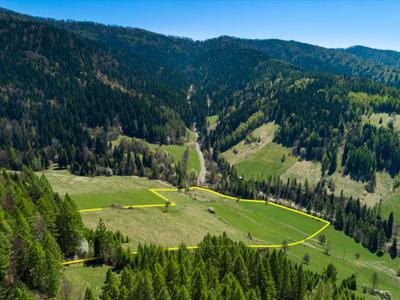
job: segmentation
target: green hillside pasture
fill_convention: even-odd
[[[238,174],[247,178],[264,178],[270,176],[279,176],[292,166],[298,160],[291,155],[291,150],[288,148],[286,148],[281,145],[273,143],[269,143],[252,155],[245,160],[237,163],[236,167]]]
[[[217,115],[211,115],[213,116],[208,116],[207,119],[207,124],[208,130],[213,130],[217,127],[217,123],[219,119],[219,116]]]
[[[400,277],[396,277],[396,272],[400,266],[400,259],[391,259],[386,253],[383,257],[379,257],[373,254],[342,232],[334,230],[333,226],[323,232],[330,244],[332,249],[330,255],[326,255],[323,246],[318,242],[316,238],[305,243],[288,249],[288,255],[299,262],[302,262],[302,259],[306,253],[310,256],[310,261],[309,265],[303,265],[307,268],[319,272],[330,263],[334,264],[338,272],[338,281],[348,277],[354,272],[357,276],[358,291],[361,295],[362,285],[371,286],[371,276],[374,271],[378,272],[379,280],[378,288],[384,290],[389,290],[395,298],[392,299],[400,299]],[[356,260],[355,256],[356,252],[360,254],[360,258]]]
[[[150,180],[144,177],[130,176],[110,176],[112,177],[103,176],[89,177],[79,176],[72,174],[67,170],[58,170],[51,169],[36,173],[40,176],[44,174],[51,185],[54,191],[64,196],[67,192],[70,195],[92,193],[110,193],[135,190],[141,190],[151,188],[170,187],[170,185],[158,180]]]
[[[297,213],[289,211],[279,207],[262,203],[233,202],[225,199],[225,201],[217,202],[212,204],[216,211],[217,216],[233,226],[244,232],[248,233],[262,242],[262,244],[281,244],[284,240],[288,243],[290,243],[302,240],[313,234],[326,225],[325,223]]]
[[[211,214],[207,210],[208,206],[191,198],[183,192],[162,192],[163,195],[174,201],[177,205],[169,208],[166,214],[164,208],[146,208],[124,209],[120,210],[114,209],[106,209],[101,211],[91,212],[86,212],[81,214],[84,224],[90,228],[95,228],[100,218],[103,220],[107,227],[114,231],[119,230],[125,235],[128,235],[130,241],[128,245],[131,249],[136,249],[139,243],[151,243],[168,247],[174,247],[183,243],[187,245],[197,245],[208,233],[221,234],[225,232],[234,239],[242,241],[248,244],[252,241],[247,236],[247,232],[243,232],[234,226],[225,222],[216,216]],[[258,240],[255,242],[262,242]]]
[[[382,215],[386,217],[392,212],[394,213],[394,218],[396,223],[400,225],[400,190],[398,187],[395,192],[390,196],[383,200],[382,205]]]
[[[68,299],[83,299],[86,289],[90,288],[96,297],[100,297],[101,293],[101,289],[105,280],[106,274],[109,267],[107,266],[86,266],[82,264],[78,264],[76,265],[71,265],[64,268],[63,277],[64,275],[64,285],[70,286],[71,290],[69,292]]]
[[[330,255],[326,255],[324,247],[314,238],[302,244],[287,248],[290,257],[300,262],[306,253],[311,257],[310,264],[304,267],[319,272],[330,263],[334,264],[338,271],[338,280],[342,280],[354,273],[358,276],[358,294],[362,292],[361,285],[370,286],[371,274],[376,270],[379,275],[379,288],[391,291],[395,299],[400,299],[400,289],[398,289],[400,278],[396,276],[396,272],[400,267],[400,259],[391,259],[386,253],[382,258],[373,254],[342,232],[334,230],[332,226],[323,231],[332,248]],[[270,205],[261,205],[250,203],[225,201],[221,202],[206,203],[215,208],[217,216],[228,223],[244,232],[248,232],[256,239],[264,242],[275,241],[282,242],[282,239],[293,240],[316,231],[320,222],[295,214],[291,214]],[[360,253],[360,259],[355,259],[355,253]],[[199,195],[201,192],[196,191]]]
[[[366,118],[365,122],[369,122],[373,125],[377,127],[388,127],[388,124],[390,120],[391,122],[392,120],[394,129],[399,130],[400,130],[400,116],[397,114],[392,114],[390,115],[386,113],[374,113],[367,117]]]
[[[172,156],[173,156],[175,161],[177,162],[182,161],[183,156],[185,151],[188,146],[189,148],[188,170],[190,172],[195,169],[198,175],[200,171],[200,162],[196,151],[194,145],[161,145],[163,146],[152,145],[151,148],[155,150],[160,147],[170,154]]]
[[[158,204],[162,204],[166,203],[156,195],[146,189],[147,190],[136,190],[124,191],[109,193],[97,193],[95,192],[71,195],[71,198],[76,202],[78,209],[106,208],[114,205],[117,206],[140,205]]]
[[[131,246],[137,246],[137,243],[156,243],[165,246],[174,246],[184,243],[188,245],[195,245],[208,233],[219,234],[223,232],[229,233],[231,237],[243,241],[247,244],[280,244],[285,240],[289,243],[303,240],[325,226],[323,222],[271,205],[260,203],[237,202],[230,200],[214,200],[212,203],[194,200],[191,196],[192,191],[188,194],[176,192],[161,192],[167,198],[177,203],[175,207],[170,207],[166,214],[163,208],[144,208],[128,210],[115,210],[109,209],[97,212],[86,212],[82,214],[83,221],[90,227],[94,228],[101,217],[112,230],[118,230],[128,235],[133,243]],[[210,205],[216,209],[216,215],[210,214],[207,209]],[[196,190],[197,194],[202,193]]]
[[[392,191],[393,189],[394,179],[386,172],[376,172],[376,187],[374,193],[368,193],[365,187],[365,183],[359,182],[351,179],[349,175],[345,176],[339,171],[337,171],[330,177],[334,180],[335,188],[334,193],[339,196],[342,190],[346,197],[360,198],[362,202],[370,206],[372,206],[379,203],[381,198],[383,201],[383,206],[386,209],[395,208],[400,206],[400,192],[397,197]],[[291,178],[296,178],[298,182],[303,182],[307,179],[310,184],[314,185],[322,180],[321,171],[321,162],[302,161],[298,161],[285,172],[281,177],[282,179]],[[329,181],[331,179],[327,176],[324,178]]]
[[[152,243],[168,247],[176,246],[182,243],[189,245],[196,245],[207,233],[218,234],[226,232],[232,239],[242,241],[246,244],[269,244],[280,243],[285,239],[289,241],[300,240],[313,233],[323,226],[323,223],[283,209],[259,203],[251,203],[222,200],[218,197],[201,191],[194,191],[187,194],[183,192],[162,192],[162,194],[178,204],[165,213],[163,208],[143,208],[119,210],[113,209],[106,209],[102,211],[82,213],[82,219],[89,228],[95,228],[100,218],[105,222],[106,226],[112,230],[119,230],[130,238],[129,247],[134,250],[141,243]],[[334,264],[338,271],[338,281],[348,277],[353,273],[357,273],[358,283],[358,293],[361,294],[361,284],[370,285],[371,274],[377,270],[379,277],[379,288],[391,291],[395,299],[400,299],[400,278],[396,276],[396,271],[400,266],[400,259],[392,259],[386,254],[382,257],[378,257],[344,234],[330,227],[323,232],[332,248],[330,255],[325,255],[323,246],[314,238],[302,244],[288,248],[288,254],[290,258],[300,262],[306,253],[310,256],[310,264],[303,267],[320,272],[330,263]],[[211,206],[215,208],[216,215],[210,214],[206,209]],[[355,253],[360,253],[360,259],[355,259]],[[81,269],[77,268],[76,272],[81,273]]]
[[[266,145],[272,142],[273,139],[278,126],[271,122],[270,122],[258,127],[248,135],[259,140],[255,141],[246,144],[245,139],[226,151],[222,153],[223,157],[231,164],[235,164],[239,162],[247,159],[253,154],[260,150]]]

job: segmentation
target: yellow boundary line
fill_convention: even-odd
[[[267,204],[284,209],[319,221],[324,223],[324,226],[314,233],[301,240],[289,243],[285,246],[289,247],[301,244],[308,240],[310,240],[330,226],[330,222],[316,216],[291,208],[276,203],[263,200],[245,199],[239,199],[240,203],[241,202],[256,203],[269,203]],[[165,201],[170,203],[170,206],[174,206],[177,204],[158,192],[175,192],[180,191],[176,188],[157,188],[155,189],[149,189],[149,191]],[[234,197],[226,195],[220,193],[207,188],[199,187],[190,187],[189,190],[198,190],[207,192],[218,196],[222,198],[237,201],[238,199]],[[142,204],[140,205],[130,205],[122,206],[123,209],[136,208],[164,207],[166,204]],[[254,244],[250,245],[247,245],[247,247],[252,248],[260,248],[264,249],[269,248],[280,248],[284,246],[283,244]],[[96,260],[96,257],[74,260],[64,262],[63,265],[68,265],[78,263],[82,263]],[[90,209],[82,209],[78,212],[86,212],[101,211],[105,208],[92,208]],[[165,249],[169,251],[176,251],[181,247],[170,247]],[[187,246],[186,248],[190,250],[199,248],[199,246]]]

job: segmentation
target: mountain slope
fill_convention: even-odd
[[[365,59],[371,62],[377,62],[387,66],[400,67],[400,52],[391,50],[385,50],[375,49],[367,47],[361,46],[355,46],[344,49],[343,48],[343,52]]]
[[[234,43],[242,47],[255,49],[266,53],[270,56],[278,59],[286,61],[307,71],[320,72],[326,72],[355,77],[359,77],[377,81],[395,87],[400,87],[400,70],[397,65],[384,64],[382,59],[372,59],[367,57],[350,55],[347,53],[352,51],[342,51],[335,49],[330,49],[294,41],[287,41],[271,39],[263,40],[252,40],[227,37],[222,38],[229,39]]]
[[[43,167],[43,159],[53,159],[60,148],[67,148],[72,146],[82,152],[85,147],[91,148],[94,136],[89,130],[98,126],[107,127],[114,126],[127,135],[142,137],[154,142],[176,141],[186,134],[186,124],[191,124],[184,90],[171,87],[164,83],[162,71],[158,72],[154,66],[141,58],[118,51],[114,51],[69,32],[40,21],[25,19],[4,14],[0,14],[2,33],[0,37],[0,61],[2,68],[0,75],[0,117],[1,129],[0,140],[2,165],[13,168],[19,168],[21,163],[29,164],[36,159],[35,168]],[[38,154],[41,149],[46,149],[46,154]],[[71,150],[74,157],[78,153]],[[17,151],[17,157],[11,153]]]

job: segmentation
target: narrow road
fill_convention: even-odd
[[[204,157],[200,147],[198,131],[196,127],[196,124],[194,124],[194,129],[196,138],[195,141],[195,146],[196,150],[200,163],[200,172],[198,176],[197,183],[200,186],[204,184],[205,183],[205,179],[206,171]]]

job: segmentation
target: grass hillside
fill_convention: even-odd
[[[291,150],[280,145],[272,142],[277,126],[273,123],[268,123],[253,131],[246,140],[244,140],[222,154],[225,159],[231,164],[236,166],[238,174],[247,178],[255,178],[269,176],[278,176],[282,174],[294,164],[298,160],[291,155]]]
[[[163,192],[164,195],[175,201],[177,205],[169,208],[166,214],[162,208],[123,209],[116,209],[108,208],[102,211],[82,213],[83,222],[91,228],[95,228],[100,217],[111,230],[119,230],[130,237],[129,247],[133,249],[137,247],[139,243],[154,243],[166,246],[174,246],[184,243],[188,245],[194,245],[208,233],[218,234],[225,232],[234,239],[243,241],[247,244],[270,243],[281,243],[284,238],[290,241],[300,239],[321,227],[321,223],[268,205],[229,201],[223,201],[218,197],[199,191],[187,193],[181,192]],[[396,276],[396,271],[400,266],[400,259],[392,259],[387,255],[377,257],[352,239],[331,227],[323,232],[331,246],[330,256],[324,253],[324,248],[316,238],[288,249],[288,254],[290,258],[301,262],[303,257],[307,253],[310,257],[310,264],[303,266],[316,271],[320,271],[330,263],[334,264],[338,270],[338,280],[342,280],[355,273],[358,279],[358,294],[362,292],[361,285],[370,285],[371,274],[376,270],[379,275],[379,288],[391,291],[395,299],[400,297],[398,287],[400,283],[400,278]],[[84,181],[74,181],[75,185],[67,185],[77,200],[78,206],[80,201],[86,201],[85,197],[101,200],[103,196],[108,193],[106,181],[124,191],[130,190],[133,196],[137,192],[141,192],[147,187],[162,186],[161,183],[134,177],[129,179],[130,184],[124,181],[124,177],[104,177],[99,189],[88,190],[88,183]],[[72,282],[78,282],[82,293],[87,286],[95,286],[101,284],[106,270],[102,267],[71,266],[66,269],[65,277]],[[56,178],[69,177],[59,171],[52,171],[47,174],[51,183]],[[56,191],[65,191],[65,186],[61,184],[54,184]],[[83,194],[76,193],[76,185],[81,186],[87,192]],[[210,214],[206,209],[211,206],[215,208],[216,214]],[[360,253],[360,259],[355,258],[356,253]],[[132,197],[132,201],[141,199]],[[115,187],[113,192],[118,193]]]
[[[227,161],[236,166],[238,174],[250,178],[255,178],[269,176],[281,176],[281,178],[295,178],[299,181],[303,182],[307,179],[310,184],[315,184],[322,179],[320,162],[310,161],[301,161],[291,155],[291,149],[282,146],[272,142],[277,126],[272,123],[267,123],[253,131],[250,136],[254,137],[254,141],[249,143],[244,140],[239,143],[222,154]],[[374,193],[367,192],[364,183],[353,180],[348,176],[343,176],[339,156],[338,170],[330,177],[325,177],[326,180],[333,180],[335,193],[339,195],[343,189],[344,196],[352,196],[371,206],[377,204],[382,200],[382,211],[386,216],[391,211],[398,212],[400,207],[400,192],[393,192],[394,179],[386,172],[377,172],[376,177],[377,184]],[[386,126],[389,119],[394,120],[394,128],[399,127],[396,114],[391,116],[383,114],[370,114],[368,121],[376,125],[379,124],[379,120],[382,118],[381,126]],[[395,217],[399,222],[400,218],[400,213],[395,213]]]
[[[207,119],[207,126],[208,130],[214,130],[216,128],[218,120],[219,120],[219,116],[217,115],[211,115],[213,116],[208,116]]]
[[[393,128],[397,130],[400,130],[400,116],[397,114],[390,114],[390,115],[386,113],[374,113],[365,118],[365,121],[369,122],[373,125],[377,127],[383,126],[386,127],[392,122],[393,124]]]

